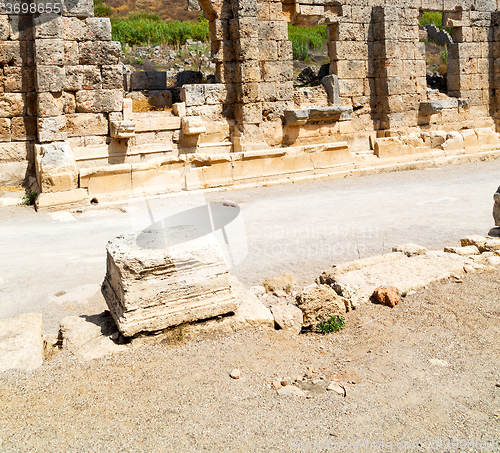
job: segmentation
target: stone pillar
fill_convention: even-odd
[[[425,75],[425,48],[423,43],[419,43],[418,26],[418,10],[411,8],[401,8],[390,6],[373,8],[373,62],[377,103],[381,129],[387,130],[400,129],[416,126],[418,122],[418,114],[420,102],[425,99],[426,92]]]

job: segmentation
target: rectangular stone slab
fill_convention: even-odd
[[[229,276],[229,270],[220,246],[212,235],[203,235],[205,232],[195,226],[183,225],[182,229],[152,230],[118,237],[108,243],[107,250],[107,272],[102,287],[102,292],[120,332],[127,337],[145,331],[154,332],[168,327],[210,318],[236,311],[239,304],[232,291]],[[186,234],[194,238],[186,241]]]

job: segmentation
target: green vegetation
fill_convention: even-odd
[[[94,0],[94,13],[95,17],[109,17],[112,13],[112,9],[108,6],[104,4],[102,0]]]
[[[37,195],[38,195],[37,192],[27,189],[25,190],[25,194],[22,198],[22,203],[25,205],[29,206],[34,205]]]
[[[435,25],[438,29],[442,29],[448,31],[446,32],[451,33],[451,28],[446,28],[442,26],[442,13],[440,12],[424,12],[422,17],[418,24],[421,26],[431,24]]]
[[[340,316],[332,316],[326,321],[319,324],[316,329],[318,333],[326,334],[339,331],[345,327],[345,321],[344,317]]]
[[[185,22],[173,21],[167,23],[163,22],[159,16],[149,13],[137,13],[124,18],[111,18],[112,30],[112,39],[123,44],[136,45],[152,45],[169,44],[175,46],[183,45],[187,39],[192,39],[197,41],[206,42],[209,38],[209,32],[208,21],[201,16],[196,22],[183,21]]]
[[[326,26],[322,25],[314,27],[297,27],[290,24],[288,30],[289,39],[292,43],[293,53],[293,58],[302,61],[306,60],[310,50],[316,51],[321,49],[327,43],[327,35]]]
[[[447,65],[448,63],[449,56],[448,55],[448,49],[446,48],[440,52],[440,57],[442,62]]]

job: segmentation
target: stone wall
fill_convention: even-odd
[[[169,92],[165,73],[136,73],[128,77],[125,91],[120,43],[112,42],[110,20],[93,17],[93,2],[84,0],[64,8],[61,15],[0,16],[0,184],[20,184],[36,173],[38,184],[44,193],[47,205],[74,203],[79,200],[131,193],[163,173],[165,178],[151,184],[154,192],[226,185],[250,179],[265,181],[288,172],[309,174],[353,161],[356,152],[380,159],[439,149],[446,153],[490,150],[500,145],[497,135],[482,130],[497,127],[500,80],[500,18],[496,3],[491,2],[411,1],[257,0],[198,0],[209,22],[216,83],[184,85]],[[292,44],[288,39],[288,23],[300,26],[322,24],[327,25],[330,72],[317,87],[298,89],[293,84]],[[448,93],[441,93],[426,87],[425,43],[419,42],[419,19],[423,11],[443,11],[443,24],[452,29],[453,44],[449,45]],[[134,108],[142,102],[155,106],[150,111]]]

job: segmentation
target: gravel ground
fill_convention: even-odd
[[[313,334],[294,336],[281,332],[256,331],[196,341],[138,347],[124,354],[86,362],[64,353],[58,354],[33,373],[8,372],[0,377],[0,452],[38,451],[49,452],[195,452],[382,451],[498,451],[500,436],[500,353],[498,337],[500,312],[500,271],[466,276],[461,284],[451,280],[435,283],[407,297],[394,309],[372,305],[363,307],[348,315],[346,328],[340,333],[323,336]],[[324,391],[325,384],[308,385],[307,397],[281,397],[270,386],[274,380],[309,373],[313,376],[324,376],[324,382],[337,381],[345,386],[347,397]],[[229,374],[233,368],[240,368],[242,377],[238,380],[230,379]]]

